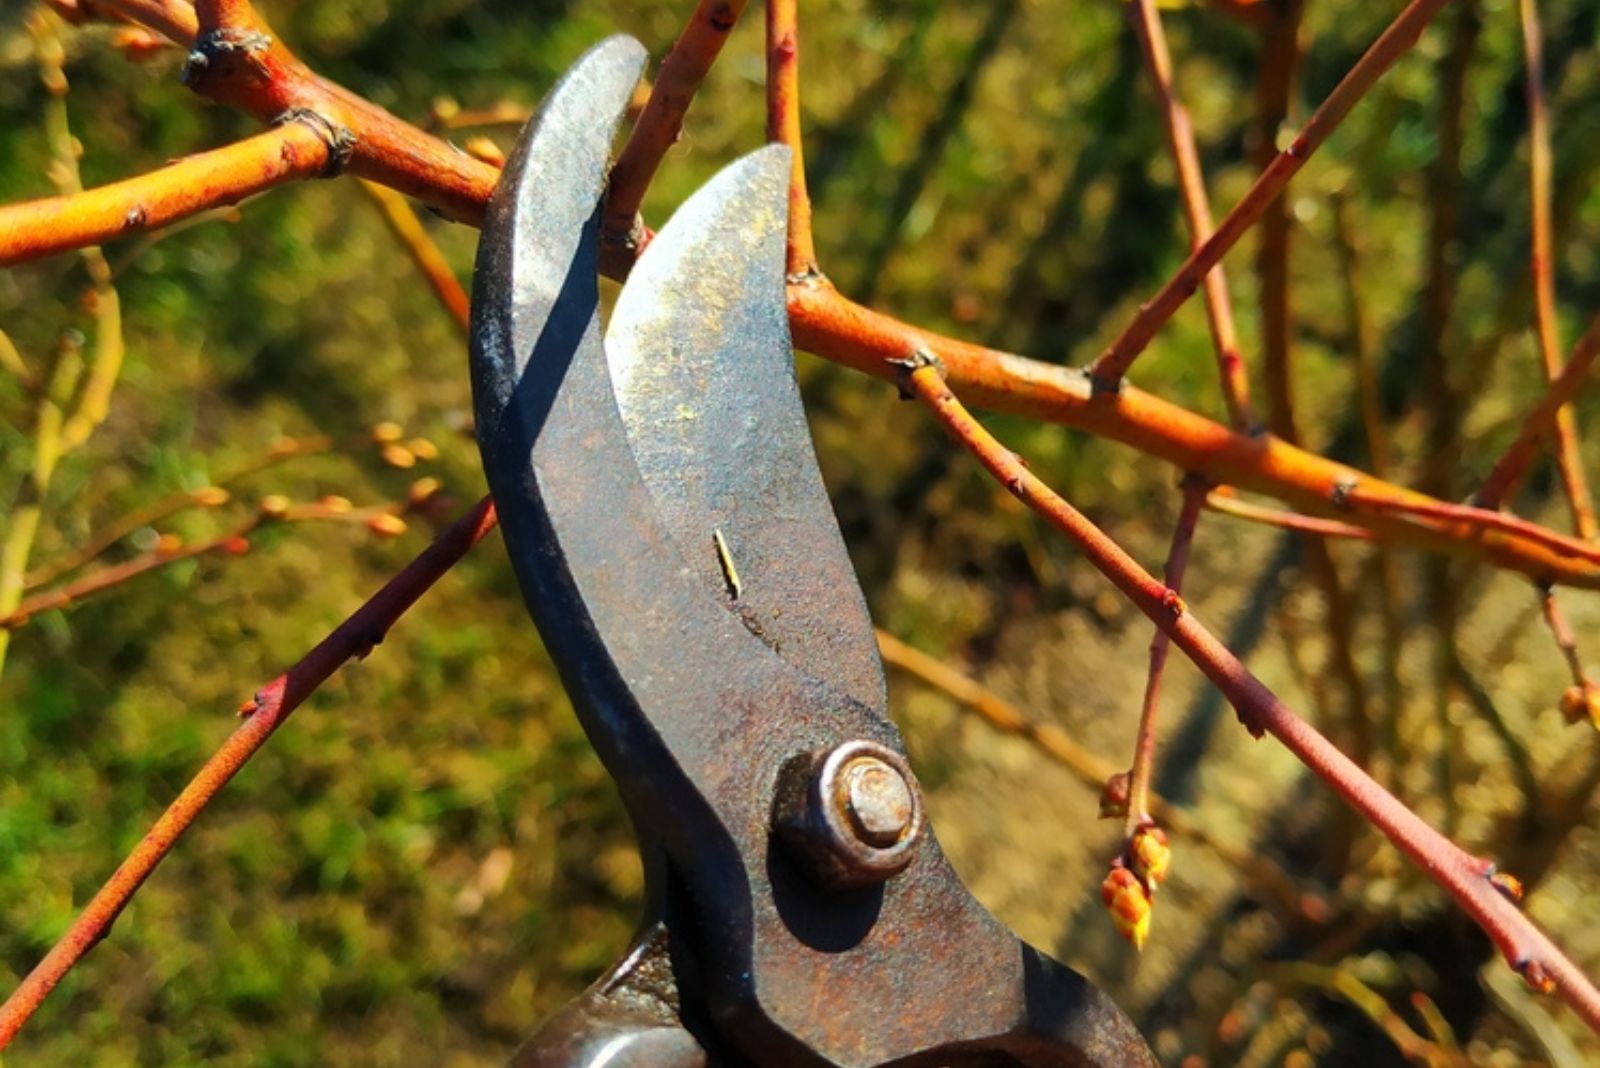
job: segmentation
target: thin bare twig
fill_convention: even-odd
[[[1364,95],[1401,55],[1412,47],[1430,20],[1451,0],[1412,0],[1323,102],[1284,151],[1278,154],[1241,200],[1222,220],[1212,237],[1200,245],[1156,295],[1143,305],[1133,320],[1091,366],[1091,374],[1099,391],[1116,392],[1128,368],[1171,316],[1198,287],[1205,273],[1220,262],[1225,253],[1259,220],[1263,212]]]
[[[679,140],[686,111],[746,5],[746,0],[700,0],[684,31],[665,58],[644,109],[629,136],[610,176],[602,226],[604,239],[611,244],[639,245],[644,224],[637,214],[646,191],[668,150]]]
[[[1489,509],[1498,508],[1526,470],[1537,452],[1540,440],[1559,425],[1559,417],[1586,381],[1600,351],[1600,315],[1596,315],[1578,341],[1566,365],[1551,382],[1544,395],[1526,417],[1517,437],[1495,465],[1473,498],[1478,507]],[[1593,534],[1584,534],[1581,522],[1579,537],[1592,538]]]
[[[1558,992],[1593,1029],[1600,1029],[1600,991],[1493,883],[1494,864],[1471,855],[1433,829],[1284,704],[1187,610],[1173,591],[1153,577],[1107,535],[1031,473],[1016,454],[1003,446],[976,421],[948,388],[935,365],[925,356],[913,353],[904,361],[903,386],[930,408],[939,422],[1017,497],[1068,537],[1119,590],[1166,633],[1219,689],[1254,737],[1270,732],[1307,767],[1386,836],[1437,883],[1477,922],[1512,966],[1537,988]]]
[[[427,280],[431,289],[452,319],[464,331],[468,328],[470,315],[469,299],[465,290],[406,198],[393,190],[373,182],[362,180],[360,186],[379,210],[391,232],[401,244]]]
[[[1124,838],[1131,840],[1135,833],[1152,821],[1148,806],[1155,747],[1155,726],[1158,712],[1160,687],[1170,645],[1170,637],[1158,627],[1150,643],[1148,668],[1133,759],[1129,773],[1129,789],[1127,811],[1124,822]],[[1189,475],[1182,484],[1182,505],[1175,526],[1164,574],[1164,581],[1173,598],[1179,598],[1195,529],[1207,491],[1205,482]]]
[[[1155,0],[1133,0],[1127,6],[1127,16],[1138,39],[1161,106],[1164,129],[1177,172],[1178,186],[1191,236],[1191,251],[1209,239],[1215,230],[1189,112],[1178,99],[1174,85],[1171,58]],[[1234,429],[1249,433],[1256,431],[1259,422],[1250,401],[1248,377],[1241,356],[1230,295],[1223,267],[1219,263],[1204,274],[1205,302],[1224,400]]]
[[[1555,290],[1555,264],[1551,207],[1552,161],[1550,123],[1545,100],[1542,33],[1536,0],[1520,0],[1520,19],[1524,41],[1530,148],[1530,189],[1532,232],[1531,259],[1536,334],[1544,374],[1552,385],[1561,378],[1561,354]],[[1554,414],[1553,429],[1556,458],[1578,536],[1593,540],[1598,532],[1593,503],[1581,461],[1575,415],[1570,405],[1563,405]],[[1502,494],[1510,492],[1511,484],[1499,487]]]
[[[790,147],[792,159],[788,219],[787,272],[792,282],[813,282],[821,279],[813,238],[811,206],[806,184],[800,114],[797,0],[768,0],[766,12],[767,84],[767,139]]]
[[[1036,723],[1021,710],[965,674],[880,629],[875,632],[884,663],[911,676],[956,701],[1001,732],[1024,739],[1050,759],[1064,767],[1086,785],[1099,792],[1119,773],[1108,760],[1083,748],[1065,731],[1050,723]],[[1264,900],[1281,908],[1287,916],[1320,924],[1327,922],[1333,913],[1328,902],[1318,895],[1302,892],[1295,880],[1271,859],[1256,851],[1243,849],[1216,837],[1187,812],[1152,791],[1147,796],[1147,809],[1168,831],[1208,847],[1238,872],[1248,885],[1258,888]]]
[[[286,719],[313,692],[348,660],[362,658],[378,643],[406,610],[495,525],[496,515],[488,498],[480,501],[289,670],[263,687],[239,710],[246,720],[218,749],[81,912],[67,931],[0,1007],[0,1050],[5,1047],[67,972],[103,938],[132,897],[202,811]]]
[[[1373,533],[1368,529],[1350,524],[1258,505],[1241,499],[1234,494],[1230,487],[1217,487],[1207,494],[1204,502],[1206,509],[1249,521],[1318,537],[1338,537],[1359,540],[1373,540]]]

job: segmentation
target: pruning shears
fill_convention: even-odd
[[[647,874],[647,914],[631,949],[589,991],[542,1026],[516,1056],[516,1065],[583,1066],[1154,1065],[1154,1059],[1131,1022],[1088,980],[1022,942],[973,899],[940,851],[888,706],[872,625],[818,470],[797,387],[785,306],[784,252],[789,154],[781,145],[763,148],[730,165],[687,201],[639,257],[602,333],[598,297],[599,212],[613,136],[647,57],[638,41],[616,36],[596,46],[568,72],[524,131],[491,201],[476,261],[471,351],[478,443],[525,602],[597,751],[619,785],[636,828]]]

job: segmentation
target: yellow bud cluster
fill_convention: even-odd
[[[1118,932],[1138,950],[1142,950],[1149,932],[1152,903],[1145,886],[1133,872],[1120,865],[1113,865],[1101,887],[1102,899]]]
[[[1561,711],[1569,723],[1575,724],[1586,720],[1600,730],[1600,686],[1585,679],[1584,684],[1571,686],[1563,693],[1561,701]]]
[[[1166,834],[1160,827],[1146,826],[1136,832],[1130,844],[1128,851],[1132,869],[1146,885],[1152,895],[1166,877],[1171,861],[1171,851]]]

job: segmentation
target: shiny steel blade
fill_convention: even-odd
[[[881,712],[885,706],[885,685],[868,612],[819,472],[795,377],[785,302],[784,259],[789,151],[770,145],[731,165],[693,195],[645,248],[615,306],[605,340],[613,387],[638,467],[656,504],[658,517],[709,593],[729,605],[748,629],[796,667]]]

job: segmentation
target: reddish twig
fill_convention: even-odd
[[[1562,376],[1559,328],[1556,311],[1555,266],[1551,212],[1552,161],[1550,123],[1545,100],[1542,35],[1536,0],[1520,0],[1520,18],[1524,41],[1530,148],[1531,258],[1535,322],[1539,351],[1546,378],[1553,386]],[[1593,540],[1598,531],[1592,499],[1582,465],[1575,416],[1569,404],[1556,409],[1553,420],[1555,454],[1578,536]],[[1501,487],[1501,493],[1509,493],[1513,481]],[[1493,508],[1499,503],[1497,499],[1485,505]]]
[[[1587,721],[1600,730],[1600,685],[1590,678],[1582,663],[1575,635],[1560,609],[1555,591],[1547,587],[1539,591],[1544,619],[1568,667],[1572,683],[1563,693],[1560,705],[1563,714],[1570,723]]]
[[[768,0],[766,12],[767,84],[767,141],[789,146],[792,158],[788,219],[787,272],[792,282],[817,280],[821,275],[814,246],[811,208],[805,177],[800,114],[797,0]]]
[[[642,244],[643,223],[638,214],[646,191],[668,150],[678,141],[687,109],[746,6],[746,0],[700,0],[684,31],[664,59],[650,96],[610,175],[602,232],[606,242],[634,247]]]
[[[305,122],[289,122],[234,144],[191,156],[146,174],[92,190],[0,207],[0,266],[10,266],[48,255],[156,229],[217,206],[229,205],[277,185],[322,174],[329,164],[330,148],[323,131]]]
[[[1155,731],[1161,682],[1170,646],[1170,637],[1158,627],[1150,643],[1148,668],[1133,759],[1129,773],[1128,803],[1124,823],[1124,838],[1131,840],[1136,832],[1151,822],[1148,802],[1155,747]],[[1196,525],[1208,488],[1202,480],[1190,475],[1182,484],[1183,499],[1165,566],[1164,580],[1174,602],[1181,608],[1181,588]]]
[[[1517,516],[1470,505],[1449,504],[1424,498],[1401,498],[1385,496],[1366,488],[1352,489],[1342,499],[1350,505],[1376,511],[1389,511],[1414,515],[1449,525],[1467,537],[1486,537],[1495,532],[1513,534],[1544,546],[1559,557],[1591,564],[1600,563],[1600,547],[1553,531]]]
[[[365,656],[414,602],[494,526],[496,516],[487,498],[479,502],[289,670],[262,688],[240,710],[246,719],[199,771],[77,917],[69,929],[0,1007],[0,1050],[6,1046],[65,974],[105,936],[130,899],[201,812],[285,720],[311,693],[349,660]]]
[[[1229,487],[1218,487],[1207,494],[1204,504],[1207,509],[1249,521],[1318,537],[1338,537],[1372,541],[1373,533],[1368,529],[1339,521],[1319,518],[1262,506],[1238,498]]]
[[[267,497],[258,513],[223,535],[187,545],[175,535],[163,535],[154,547],[121,563],[101,567],[59,587],[24,599],[12,612],[0,616],[0,629],[14,630],[26,625],[34,616],[47,611],[62,609],[111,589],[148,572],[203,555],[242,555],[250,550],[248,536],[266,524],[317,521],[332,521],[361,524],[380,536],[391,537],[403,533],[407,527],[400,517],[428,499],[414,496],[409,502],[354,508],[343,498],[336,497],[295,505],[277,497]]]
[[[1170,55],[1155,0],[1131,0],[1126,12],[1139,42],[1161,106],[1164,129],[1177,172],[1178,186],[1191,236],[1191,249],[1197,248],[1213,235],[1214,225],[1189,113],[1176,96]],[[1248,433],[1257,430],[1257,418],[1250,402],[1248,379],[1239,347],[1230,295],[1223,267],[1219,263],[1204,274],[1205,302],[1223,396],[1234,429]]]
[[[1283,703],[1191,614],[1168,586],[1156,580],[1100,529],[1033,475],[1016,455],[991,436],[960,403],[926,355],[914,355],[903,364],[902,384],[932,410],[939,422],[1011,492],[1069,538],[1120,591],[1163,630],[1225,696],[1253,736],[1270,733],[1443,888],[1485,932],[1510,964],[1535,987],[1558,992],[1594,1030],[1600,1030],[1600,990],[1520,911],[1495,879],[1494,864],[1469,854],[1429,826]]]
[[[1396,60],[1412,47],[1429,21],[1451,0],[1412,0],[1334,89],[1285,150],[1277,155],[1239,202],[1223,219],[1212,237],[1199,246],[1153,298],[1142,305],[1134,319],[1090,367],[1097,389],[1114,393],[1132,363],[1181,304],[1196,290],[1205,274],[1219,262],[1227,251],[1259,220],[1264,211],[1361,98]]]
[[[1566,365],[1551,382],[1543,397],[1525,418],[1519,434],[1488,475],[1474,497],[1475,504],[1487,509],[1498,508],[1526,470],[1537,452],[1540,440],[1558,426],[1559,413],[1565,410],[1587,379],[1600,352],[1600,315],[1596,315],[1578,341]],[[1585,522],[1580,520],[1580,537],[1593,537],[1582,533]]]
[[[129,512],[94,534],[80,548],[41,566],[27,575],[25,584],[31,588],[44,584],[91,562],[112,546],[135,531],[191,507],[214,507],[226,502],[228,495],[224,487],[297,456],[308,455],[324,451],[331,446],[331,439],[321,437],[305,438],[282,437],[278,439],[261,456],[198,490],[177,492]]]

